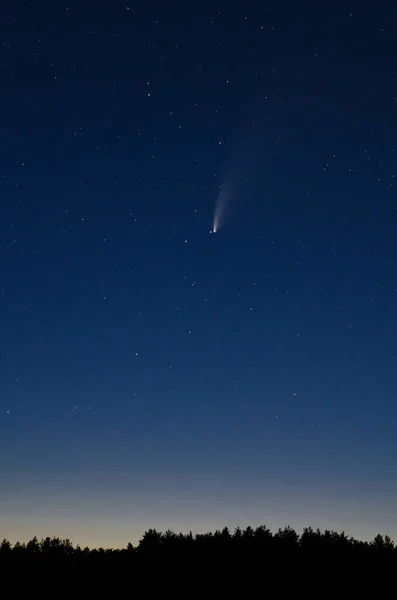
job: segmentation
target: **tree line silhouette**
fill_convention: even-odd
[[[300,560],[328,564],[332,561],[362,564],[365,560],[397,563],[397,548],[389,536],[378,535],[370,542],[357,540],[345,534],[329,530],[323,531],[306,527],[300,536],[293,528],[288,526],[274,533],[263,525],[255,528],[249,526],[245,529],[236,528],[233,533],[226,527],[213,533],[195,534],[176,533],[168,529],[165,533],[150,529],[145,532],[138,545],[134,547],[130,542],[124,549],[92,549],[75,545],[68,539],[52,538],[48,537],[39,541],[36,537],[26,543],[17,542],[13,545],[5,538],[0,545],[0,564],[23,561],[36,564],[50,561],[77,566],[102,563],[107,564],[146,563],[159,560],[166,561],[190,562],[195,565],[204,561],[209,564],[221,560],[226,563],[262,560],[286,561],[290,559],[296,562]]]

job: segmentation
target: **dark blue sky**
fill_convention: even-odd
[[[147,527],[202,530],[218,527],[254,524],[333,527],[363,538],[382,531],[396,537],[397,409],[395,400],[397,343],[396,140],[397,82],[396,9],[389,3],[291,1],[255,2],[112,2],[10,2],[1,8],[0,353],[0,536],[24,539],[34,535],[61,535],[89,545],[120,545],[137,541]],[[212,234],[219,193],[224,210],[219,230]]]

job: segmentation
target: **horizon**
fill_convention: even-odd
[[[168,530],[178,535],[181,534],[185,536],[191,534],[195,537],[201,535],[218,533],[226,528],[232,536],[238,528],[242,531],[251,526],[254,531],[257,527],[263,526],[268,527],[273,536],[280,530],[290,528],[297,533],[300,538],[306,528],[322,534],[328,531],[332,533],[345,534],[348,539],[352,539],[360,542],[371,543],[379,534],[383,537],[388,536],[395,545],[396,540],[389,536],[387,532],[378,532],[373,535],[361,538],[351,534],[348,531],[329,528],[322,529],[311,525],[306,525],[299,528],[289,524],[275,528],[270,527],[265,523],[249,524],[245,523],[233,527],[226,525],[214,529],[202,530],[187,530],[181,531],[166,527],[162,529],[151,527],[142,532],[141,536],[136,541],[130,540],[122,545],[105,545],[101,544],[97,545],[92,545],[81,543],[77,540],[75,540],[69,536],[52,535],[47,535],[41,536],[35,535],[27,539],[17,539],[13,540],[3,536],[0,541],[8,540],[12,545],[18,543],[25,544],[36,538],[39,542],[47,538],[53,539],[58,538],[61,540],[69,540],[74,547],[89,548],[90,550],[105,549],[121,550],[132,544],[134,548],[138,547],[144,536],[147,531],[153,530],[160,534],[165,534]]]

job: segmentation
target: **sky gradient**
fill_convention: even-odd
[[[71,2],[14,2],[2,7],[0,187],[0,535],[13,541],[55,534],[85,545],[121,546],[138,541],[146,528],[203,531],[226,525],[310,526],[339,529],[363,539],[385,532],[397,540],[397,406],[395,401],[397,344],[396,139],[397,82],[396,11],[388,2],[366,7],[360,2],[181,2]],[[214,235],[214,215],[222,215]]]

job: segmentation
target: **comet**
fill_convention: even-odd
[[[221,209],[221,205],[219,203],[219,197],[216,203],[214,215],[213,229],[213,233],[217,233],[218,230],[220,226],[221,212],[220,207]]]
[[[216,200],[215,204],[213,226],[212,233],[217,233],[223,224],[225,217],[226,210],[231,196],[229,186],[225,187],[221,186],[221,190]]]
[[[212,233],[216,233],[224,226],[230,212],[231,206],[236,201],[236,197],[245,196],[244,185],[249,182],[248,178],[258,169],[261,160],[264,144],[267,138],[265,134],[265,127],[269,123],[264,117],[267,112],[267,97],[259,95],[254,97],[245,111],[245,117],[239,119],[239,125],[230,146],[227,142],[223,145],[227,151],[224,164],[223,163],[218,195],[215,200]]]

